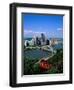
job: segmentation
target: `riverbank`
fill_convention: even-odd
[[[39,66],[40,64],[36,62],[39,62],[40,60],[39,58],[36,57],[35,59],[35,54],[32,53],[32,55],[34,55],[33,57],[34,57],[34,58],[28,57],[28,58],[24,57],[24,75],[32,75],[32,74],[56,74],[56,73],[63,73],[63,50],[62,49],[57,50],[56,54],[51,57],[51,58],[48,58],[48,63],[50,65],[51,64],[53,66],[51,67],[52,68],[45,71],[42,71],[40,70],[40,66]],[[34,53],[35,53],[35,52]],[[37,55],[36,55],[37,56]],[[41,55],[40,56],[41,56]]]

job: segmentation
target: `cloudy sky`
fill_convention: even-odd
[[[23,25],[24,37],[29,37],[38,36],[42,33],[43,33],[47,36],[46,37],[50,38],[51,37],[55,37],[62,38],[63,36],[63,16],[61,15],[44,15],[30,14],[22,14],[22,23],[23,21],[22,25],[23,23],[22,27]]]

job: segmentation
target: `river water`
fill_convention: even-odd
[[[41,50],[37,49],[35,50],[28,50],[24,52],[24,56],[25,56],[32,59],[32,58],[34,59],[37,58],[35,59],[40,59],[44,57],[45,58],[51,56],[51,52]]]

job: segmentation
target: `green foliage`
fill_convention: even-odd
[[[47,61],[50,63],[52,63],[53,67],[51,69],[49,73],[63,73],[63,49],[59,49],[58,51],[57,49],[57,52],[52,58]]]
[[[56,67],[55,69],[54,65],[50,70],[47,71],[47,73],[52,74],[56,74],[58,71]]]
[[[24,57],[24,74],[27,75],[38,74],[42,74],[42,73],[46,74],[50,74],[63,73],[63,49],[59,49],[58,51],[57,49],[57,52],[53,57],[48,60],[48,63],[51,64],[52,64],[51,70],[50,68],[49,70],[42,72],[40,70],[39,63],[36,63],[40,60],[39,59],[27,57]]]
[[[32,74],[34,73],[34,67],[33,69],[34,64],[39,60],[30,59],[32,58],[26,58],[25,56],[24,63],[24,73],[25,75],[29,74],[27,75]]]
[[[35,63],[33,67],[34,69],[34,73],[36,74],[40,74],[41,73],[38,62],[36,65]]]
[[[50,63],[55,64],[61,60],[63,60],[63,50],[61,49],[59,50],[57,50],[56,54],[54,56],[48,60],[49,62]]]

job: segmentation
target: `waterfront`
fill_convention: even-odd
[[[28,58],[26,57],[33,59],[38,59],[45,58],[52,55],[53,52],[57,50],[55,49],[62,49],[63,47],[63,45],[61,44],[57,44],[59,45],[55,45],[52,47],[53,51],[52,51],[50,46],[49,48],[46,46],[42,48],[40,47],[28,47],[28,50],[25,50],[24,53],[24,57]]]
[[[38,74],[42,73],[40,74],[45,73],[43,74],[47,73],[45,74],[51,73],[49,74],[58,73],[62,73],[63,71],[63,38],[48,38],[42,33],[40,37],[38,36],[30,38],[25,38],[24,43],[24,72],[25,76],[27,74]]]
[[[28,50],[24,52],[24,57],[34,59],[40,59],[44,57],[45,58],[51,56],[53,54],[51,52],[38,49],[34,49],[36,50]]]
[[[63,73],[63,16],[57,15],[40,15],[28,14],[24,15],[23,13],[23,26],[22,24],[23,28],[23,44],[24,48],[23,52],[24,64],[24,73],[23,71],[24,75],[43,74],[50,74]]]

